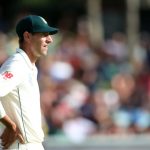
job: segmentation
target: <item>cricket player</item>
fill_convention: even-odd
[[[19,38],[19,47],[16,51],[16,53],[9,57],[3,64],[0,69],[0,124],[1,122],[0,128],[3,124],[4,130],[0,129],[2,132],[0,136],[0,149],[19,150],[42,150],[44,149],[42,144],[44,136],[41,124],[41,120],[40,99],[39,89],[37,81],[37,69],[35,65],[38,58],[47,54],[48,49],[48,45],[53,41],[51,35],[58,33],[58,29],[49,26],[45,19],[40,16],[33,15],[29,15],[21,19],[18,23],[16,27],[16,31]]]

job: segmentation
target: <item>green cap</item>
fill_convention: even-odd
[[[50,27],[47,22],[43,17],[35,15],[31,15],[27,16],[23,18],[17,23],[16,27],[16,31],[19,37],[22,37],[24,32],[27,31],[31,33],[45,32],[49,32],[50,35],[56,34],[58,31],[58,29],[56,28]]]

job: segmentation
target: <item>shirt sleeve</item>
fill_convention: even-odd
[[[19,85],[22,80],[22,73],[23,67],[19,67],[21,66],[20,62],[15,61],[15,62],[8,61],[1,67],[0,72],[0,97],[2,97],[6,95],[18,85]]]
[[[1,103],[1,100],[0,103],[0,119],[4,117],[6,114],[4,109]]]

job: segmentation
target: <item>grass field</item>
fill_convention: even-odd
[[[128,136],[98,136],[90,138],[79,144],[80,143],[76,144],[71,142],[67,139],[62,137],[47,137],[44,142],[45,150],[51,150],[49,149],[56,150],[149,150],[150,148],[150,135],[140,135],[138,136],[132,135]]]

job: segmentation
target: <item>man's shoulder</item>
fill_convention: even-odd
[[[23,68],[22,64],[23,66],[24,62],[21,56],[17,53],[13,54],[7,58],[3,64],[1,65],[1,69],[8,67],[10,68],[14,67],[12,68],[16,67],[15,68],[17,67],[19,70],[19,66],[22,66]]]
[[[22,58],[19,53],[14,53],[13,55],[9,56],[7,60],[5,61],[10,63],[11,61],[11,63],[16,62],[21,62],[19,63],[23,62]]]

